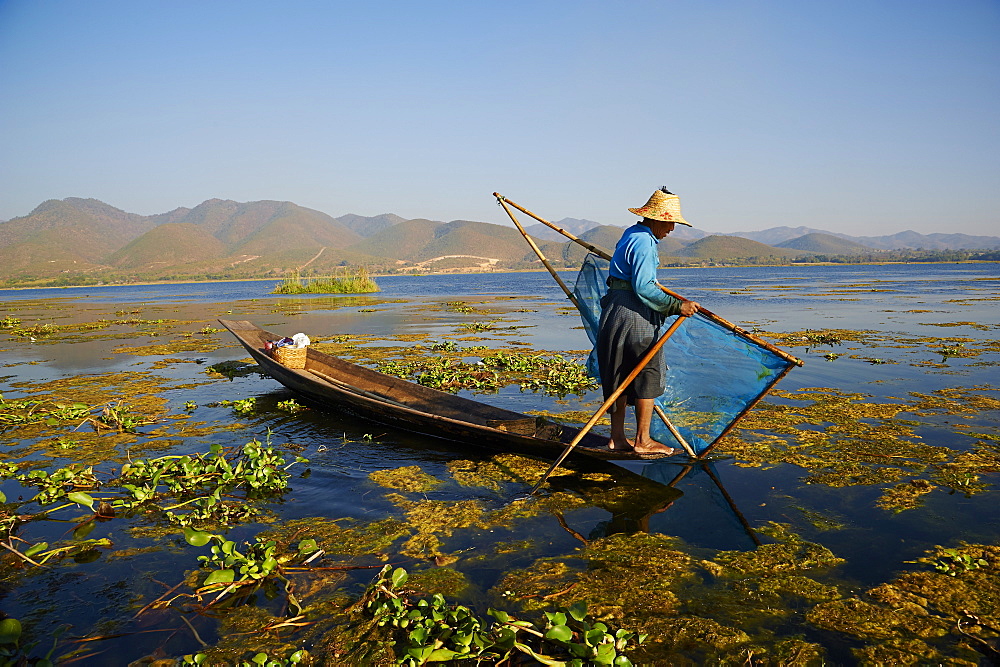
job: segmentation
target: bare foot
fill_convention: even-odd
[[[641,443],[637,442],[633,447],[634,451],[639,454],[661,454],[665,456],[670,456],[676,454],[679,450],[667,446],[654,440],[647,440]]]
[[[634,449],[631,441],[623,438],[619,440],[613,438],[608,440],[608,449],[614,451],[623,451],[628,452]]]

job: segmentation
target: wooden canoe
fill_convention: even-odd
[[[424,435],[482,448],[530,454],[554,460],[580,431],[575,428],[544,423],[536,418],[423,386],[357,365],[308,347],[304,369],[289,368],[276,361],[265,350],[265,342],[280,340],[282,336],[262,329],[248,321],[219,320],[247,350],[264,372],[285,386],[327,409],[351,414],[371,421]],[[638,454],[607,450],[607,437],[588,433],[570,456],[579,461],[642,459]]]

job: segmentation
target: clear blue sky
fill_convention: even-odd
[[[120,1],[0,0],[0,220],[27,214],[46,198],[93,197],[127,211],[151,215],[216,197],[240,201],[287,200],[337,216],[348,213],[507,222],[490,193],[500,193],[552,220],[575,216],[618,225],[636,220],[625,208],[639,206],[661,184],[681,195],[685,216],[703,230],[728,232],[803,225],[858,235],[882,235],[906,230],[1000,235],[1000,4],[997,0],[697,1],[672,2],[450,1],[409,2],[128,0]]]

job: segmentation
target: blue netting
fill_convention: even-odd
[[[705,451],[761,396],[788,370],[792,363],[743,335],[718,324],[701,313],[684,321],[663,347],[668,367],[665,392],[656,401],[672,424],[697,453]],[[574,287],[574,292],[585,328],[592,343],[596,343],[601,310],[600,301],[605,294],[608,262],[592,254],[585,259]],[[675,438],[662,420],[654,416],[651,433],[655,439],[668,444]],[[599,379],[596,355],[593,351],[587,361],[587,368],[592,377]],[[666,320],[658,335],[662,335],[675,318]]]

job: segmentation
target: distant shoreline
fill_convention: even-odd
[[[960,260],[924,262],[908,261],[894,262],[893,261],[854,263],[821,262],[794,264],[732,264],[709,266],[692,265],[684,266],[660,266],[661,270],[676,270],[734,268],[799,267],[803,268],[835,266],[932,265],[949,264],[998,264],[1000,260]],[[35,289],[54,290],[69,289],[143,286],[162,285],[203,284],[238,282],[281,282],[282,278],[236,278],[205,280],[180,280],[144,281],[95,285],[91,284],[48,286],[21,286],[1,287],[0,291],[15,291]],[[531,269],[475,270],[456,270],[432,271],[417,273],[371,274],[373,278],[396,277],[416,277],[450,275],[466,275],[524,273],[548,273],[544,268]],[[555,269],[560,272],[571,271],[578,271],[580,267]]]

